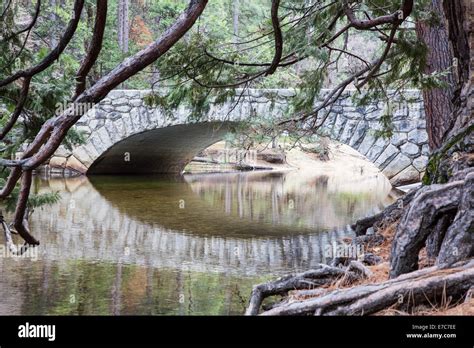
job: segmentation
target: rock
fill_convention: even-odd
[[[367,131],[366,134],[358,148],[358,152],[365,156],[369,151],[376,141],[374,137],[369,135],[369,131]],[[370,131],[370,126],[369,129]]]
[[[349,119],[345,124],[344,128],[338,139],[341,143],[348,144],[350,139],[354,134],[357,126],[359,122],[358,120],[353,120]]]
[[[422,146],[422,150],[421,151],[423,155],[428,156],[429,156],[431,152],[428,144],[425,144]]]
[[[89,127],[91,130],[95,130],[99,125],[99,121],[97,120],[91,120],[89,123]]]
[[[258,153],[257,155],[257,159],[265,161],[269,163],[278,164],[283,164],[286,162],[286,158],[285,154],[281,153],[268,152],[264,152],[262,153]]]
[[[280,97],[286,98],[290,97],[294,97],[296,94],[295,90],[291,89],[279,89],[278,92],[277,92]]]
[[[121,118],[123,116],[120,113],[116,112],[112,112],[110,113],[109,113],[107,118],[113,120],[117,120]]]
[[[406,133],[396,132],[398,133],[394,133],[390,140],[393,145],[398,147],[399,146],[405,143],[407,143],[406,142],[408,138],[407,133]]]
[[[396,121],[395,120],[394,124],[396,131],[403,132],[409,132],[415,129],[416,127],[416,121],[414,121],[403,119],[404,120]]]
[[[143,102],[141,99],[134,99],[136,100],[132,100],[128,103],[133,107],[137,107],[142,106]]]
[[[349,272],[353,272],[360,275],[363,278],[368,278],[373,274],[362,262],[355,260],[349,261],[349,265],[346,271]]]
[[[371,147],[369,151],[367,152],[366,156],[369,160],[374,161],[375,161],[384,150],[387,145],[387,140],[382,138],[379,138]]]
[[[107,113],[110,112],[114,111],[116,109],[113,106],[109,105],[104,105],[100,104],[100,108],[102,111]]]
[[[376,233],[374,234],[368,234],[355,237],[355,243],[358,244],[366,244],[375,245],[373,246],[379,245],[383,243],[385,239],[381,234]]]
[[[64,145],[60,145],[56,151],[54,155],[60,157],[68,157],[71,153],[71,151],[67,150]]]
[[[126,98],[119,98],[115,99],[112,99],[112,105],[115,106],[127,105],[128,103],[128,99]]]
[[[345,257],[335,257],[329,262],[329,266],[334,267],[342,267],[346,266],[351,262],[349,261],[354,260],[353,258]]]
[[[108,130],[106,125],[105,125],[99,129],[96,133],[96,135],[98,135],[101,141],[103,146],[106,148],[108,148],[113,145],[113,142],[109,134],[109,130]],[[113,124],[112,123],[108,123],[109,126]],[[114,131],[111,128],[110,132]]]
[[[82,163],[88,166],[89,166],[93,163],[94,159],[92,158],[91,157],[87,151],[86,151],[84,146],[80,146],[76,148],[75,147],[73,154],[73,156],[77,159]]]
[[[358,149],[360,145],[363,141],[366,135],[368,127],[368,123],[365,121],[360,121],[358,125],[352,137],[349,142],[349,146],[354,147],[352,148]]]
[[[129,105],[121,105],[123,106],[118,106],[114,109],[118,112],[122,113],[126,113],[131,112],[129,111],[133,108]]]

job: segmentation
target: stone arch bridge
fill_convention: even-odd
[[[180,173],[197,153],[223,138],[229,131],[234,123],[245,119],[254,114],[270,116],[280,115],[294,96],[294,90],[281,90],[248,90],[235,108],[232,100],[222,105],[211,105],[208,115],[197,122],[191,119],[189,110],[183,106],[176,110],[172,118],[167,117],[159,108],[149,107],[144,104],[143,97],[150,91],[144,90],[113,90],[103,101],[87,112],[76,126],[77,130],[84,132],[87,138],[85,143],[69,150],[61,146],[49,161],[48,169],[55,172],[62,171],[71,171],[87,174],[129,174]],[[390,139],[376,139],[374,131],[380,128],[379,119],[384,111],[383,105],[377,104],[360,107],[352,105],[349,91],[335,104],[323,130],[329,137],[354,148],[371,161],[389,178],[394,185],[418,181],[423,173],[427,160],[428,150],[425,120],[421,96],[419,91],[404,91],[412,102],[400,102],[393,115],[394,123],[394,136]]]

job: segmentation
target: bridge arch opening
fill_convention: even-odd
[[[130,136],[114,144],[100,155],[91,165],[87,171],[87,175],[110,174],[176,174],[181,173],[186,165],[201,151],[224,138],[233,128],[233,122],[203,122],[199,123],[176,125],[144,131]]]

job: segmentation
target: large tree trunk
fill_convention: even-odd
[[[435,23],[431,22],[419,21],[416,22],[416,30],[418,38],[428,47],[428,52],[424,71],[427,75],[438,72],[449,72],[442,80],[447,84],[447,87],[428,90],[423,91],[424,103],[427,125],[429,144],[432,150],[439,148],[443,142],[445,133],[451,129],[453,125],[452,114],[453,108],[452,99],[454,95],[455,81],[452,71],[453,60],[454,56],[449,41],[442,2],[442,0],[432,0],[429,9],[438,15]]]
[[[423,183],[432,185],[423,188],[405,210],[394,238],[391,256],[391,264],[390,277],[396,277],[400,274],[416,270],[418,266],[418,252],[428,242],[427,246],[431,249],[430,254],[437,250],[437,264],[448,265],[461,259],[473,256],[472,237],[474,203],[472,194],[474,179],[474,153],[473,88],[473,67],[472,60],[474,37],[471,27],[474,20],[474,10],[470,0],[451,1],[445,0],[443,4],[448,27],[449,38],[456,64],[457,84],[453,84],[453,111],[445,117],[453,125],[443,137],[439,148],[431,156]],[[438,248],[431,248],[429,240],[437,239]],[[436,45],[430,49],[436,51]],[[429,104],[434,101],[424,100]]]

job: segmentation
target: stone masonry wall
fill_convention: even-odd
[[[379,120],[384,112],[384,105],[380,104],[358,107],[354,106],[350,98],[352,91],[344,94],[333,107],[322,131],[326,135],[357,150],[375,164],[391,181],[394,186],[406,183],[419,181],[423,173],[429,152],[423,106],[421,94],[417,91],[405,91],[404,95],[415,102],[401,102],[394,110],[393,114],[394,136],[390,139],[376,138],[375,131],[381,128]],[[77,130],[84,132],[87,138],[86,143],[76,147],[71,151],[61,146],[45,167],[54,173],[73,172],[85,173],[94,161],[108,149],[118,142],[136,134],[143,133],[149,130],[190,123],[190,111],[184,107],[180,107],[171,118],[163,114],[159,108],[151,108],[144,105],[143,98],[150,91],[126,90],[114,90],[105,99],[86,114],[76,126]],[[256,114],[271,117],[280,115],[286,108],[290,99],[296,94],[293,90],[249,90],[241,99],[239,105],[233,109],[234,104],[230,101],[223,105],[212,105],[208,114],[203,120],[222,121],[239,121]]]

